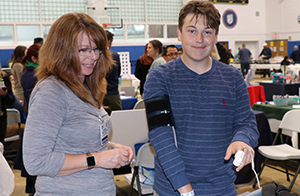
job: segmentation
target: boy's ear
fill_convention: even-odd
[[[216,36],[216,40],[215,45],[218,41],[218,37],[219,33],[217,33]]]
[[[181,32],[179,28],[177,28],[178,40],[179,41],[181,41]]]

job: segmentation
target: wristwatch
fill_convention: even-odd
[[[86,156],[86,158],[88,169],[89,170],[95,167],[95,160],[94,156],[90,153],[86,153],[87,158]]]

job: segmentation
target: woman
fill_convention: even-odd
[[[141,55],[137,61],[135,67],[136,65],[135,71],[135,75],[140,81],[140,93],[142,96],[144,87],[143,89],[143,87],[146,79],[146,76],[151,65],[153,61],[153,59],[147,55],[147,49],[148,43],[147,43],[144,49],[144,54],[142,56]]]
[[[13,61],[12,66],[11,68],[15,83],[14,86],[14,92],[16,96],[21,102],[24,100],[23,89],[21,83],[21,76],[24,70],[24,67],[21,62],[23,58],[26,54],[26,47],[24,46],[17,46],[14,51],[13,54]]]
[[[154,60],[151,65],[148,73],[154,68],[158,66],[166,63],[166,62],[162,56],[162,51],[163,45],[160,41],[156,40],[153,40],[149,42],[147,48],[147,55],[153,59],[155,59]]]
[[[134,151],[129,147],[108,141],[108,136],[111,130],[111,122],[109,117],[102,106],[102,101],[106,91],[106,82],[105,77],[110,67],[113,63],[110,51],[107,46],[106,32],[88,15],[81,13],[70,13],[62,16],[52,25],[48,36],[39,53],[39,68],[37,74],[38,82],[30,96],[29,110],[24,133],[23,150],[24,165],[30,175],[37,175],[35,195],[112,195],[116,194],[112,168],[119,168],[130,163]]]
[[[6,106],[9,106],[13,104],[15,100],[14,96],[13,95],[10,80],[8,75],[3,71],[2,70],[0,65],[0,142],[3,143],[4,143],[4,139],[6,134],[7,120]]]
[[[23,64],[25,64],[25,70],[21,77],[22,86],[24,94],[24,109],[26,116],[28,107],[29,97],[37,81],[37,79],[35,75],[37,69],[39,65],[38,62],[39,64],[38,58],[39,50],[41,46],[40,44],[32,44],[34,45],[30,46],[25,57],[23,58],[22,63]]]

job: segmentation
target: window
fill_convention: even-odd
[[[138,38],[145,38],[144,34],[145,30],[145,25],[127,25],[127,34],[129,39]]]
[[[167,25],[167,38],[177,38],[178,37],[177,34],[177,27],[179,26],[175,25]]]
[[[51,25],[43,25],[43,38],[46,39],[49,33],[49,32]]]
[[[124,37],[124,28],[121,29],[117,28],[111,28],[107,30],[110,31],[113,35],[114,33],[114,37],[112,38],[117,39],[123,39]]]
[[[87,5],[87,0],[61,0],[57,1],[49,0],[41,0],[41,5],[42,21],[45,22],[52,22],[56,20],[61,16],[67,13],[74,12],[81,12],[85,13],[85,8]]]
[[[148,38],[163,38],[163,25],[149,25],[148,28]]]
[[[72,0],[0,0],[0,41],[31,41],[33,37],[43,37],[45,40],[48,35],[51,24],[64,14],[74,12],[88,13],[92,17],[100,24],[106,23],[110,23],[114,26],[120,26],[122,18],[123,28],[110,28],[109,30],[115,34],[114,39],[126,39],[165,38],[173,38],[177,37],[176,28],[179,12],[183,5],[183,0],[169,0],[167,1],[155,0]],[[105,5],[108,9],[103,9]]]
[[[40,37],[39,29],[39,25],[17,25],[17,40],[20,41],[31,41],[31,40],[33,41],[35,37]]]
[[[13,25],[0,25],[0,41],[13,41]]]

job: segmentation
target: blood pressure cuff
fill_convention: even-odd
[[[144,100],[146,111],[147,118],[148,122],[149,131],[157,127],[164,126],[174,126],[173,116],[172,115],[169,98],[167,95],[162,95],[164,96],[160,96]]]

